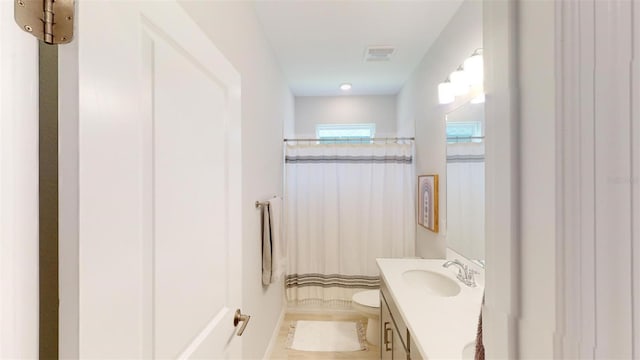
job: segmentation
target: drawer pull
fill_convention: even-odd
[[[389,326],[390,324],[390,322],[385,322],[384,325],[384,339],[385,351],[392,351],[392,345],[390,348],[389,344],[392,342],[389,339],[391,338],[392,340],[393,336],[393,331],[391,327]],[[391,331],[391,337],[389,337],[389,331]]]

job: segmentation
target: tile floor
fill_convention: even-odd
[[[276,360],[289,359],[294,360],[301,359],[317,359],[321,360],[330,359],[350,359],[354,360],[375,359],[379,359],[379,347],[369,344],[367,350],[363,351],[341,352],[310,352],[287,349],[286,344],[290,326],[293,321],[300,320],[352,321],[361,320],[366,324],[366,318],[354,313],[346,312],[343,314],[319,314],[307,313],[286,314],[279,332],[274,349],[271,356],[271,360]]]

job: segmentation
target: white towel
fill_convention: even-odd
[[[286,270],[286,247],[282,230],[282,215],[283,205],[282,198],[278,197],[275,197],[269,200],[270,205],[271,223],[271,228],[272,258],[272,282],[279,280]]]
[[[270,209],[270,204],[268,203],[261,206],[262,230],[262,284],[267,287],[272,281],[272,262],[273,254],[272,235],[272,231]]]

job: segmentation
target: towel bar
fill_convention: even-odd
[[[255,203],[255,207],[258,208],[262,206],[264,206],[270,204],[269,200],[261,202],[262,201],[256,201]],[[278,197],[277,195],[272,195],[274,196],[270,199],[274,199]]]

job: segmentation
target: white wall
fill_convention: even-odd
[[[250,359],[262,358],[283,308],[283,284],[272,284],[267,288],[261,287],[260,212],[254,206],[255,200],[264,200],[276,194],[282,195],[282,144],[284,124],[288,124],[286,131],[290,132],[293,115],[293,99],[278,64],[257,20],[253,5],[248,2],[199,2],[183,1],[182,5],[208,35],[219,49],[241,74],[242,84],[242,193],[244,266],[242,279],[237,279],[243,283],[243,312],[253,317],[243,336],[243,358]]]
[[[378,96],[346,96],[324,97],[307,96],[295,98],[295,129],[296,137],[305,138],[316,138],[315,128],[316,124],[345,124],[376,123],[376,137],[396,137],[396,95],[380,95]]]
[[[38,226],[38,44],[36,39],[20,30],[13,19],[13,3],[8,1],[0,1],[0,358],[31,359],[38,357],[38,324],[39,320],[38,279],[38,253],[39,249]]]
[[[450,106],[442,106],[438,104],[437,87],[440,82],[444,81],[451,72],[477,49],[482,47],[482,1],[466,1],[462,5],[410,77],[398,96],[397,117],[398,136],[416,136],[416,175],[439,174],[440,194],[440,233],[436,234],[420,226],[417,227],[416,254],[426,258],[445,258],[446,252],[446,213],[446,159],[445,114],[461,104],[457,103]]]

